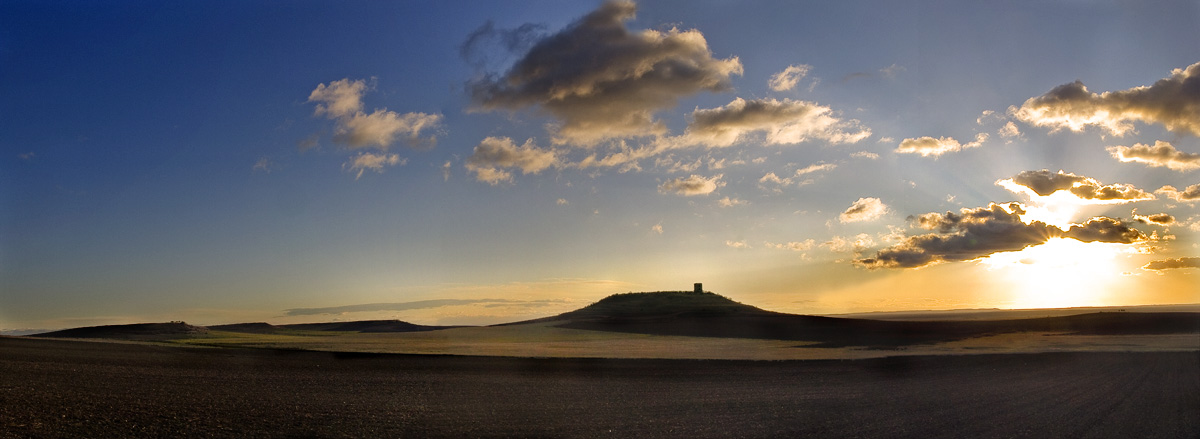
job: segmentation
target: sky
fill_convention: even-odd
[[[491,324],[547,316],[578,308],[615,292],[691,289],[694,282],[741,302],[782,312],[821,314],[869,311],[1200,303],[1200,44],[1200,4],[1193,1],[848,2],[720,1],[89,2],[17,0],[0,5],[0,330],[179,320],[200,324],[264,321],[277,323],[394,318],[422,324]]]

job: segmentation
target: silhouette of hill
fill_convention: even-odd
[[[402,332],[428,331],[451,328],[455,326],[433,326],[419,325],[397,320],[371,320],[367,321],[335,322],[282,325],[278,327],[295,330],[318,331],[354,332],[369,333]]]
[[[220,325],[211,325],[206,327],[212,330],[244,333],[265,334],[272,334],[278,332],[280,328],[274,325],[263,322],[256,322],[254,323],[244,323]]]
[[[208,333],[209,329],[205,327],[189,325],[183,322],[176,321],[164,323],[147,323],[85,327],[69,329],[38,334],[34,336],[43,337],[68,338],[99,338],[141,340],[159,340],[190,336],[202,335]]]
[[[980,321],[887,321],[788,314],[769,311],[742,304],[713,293],[678,292],[618,293],[581,309],[551,317],[518,323],[557,322],[554,326],[577,329],[663,335],[790,340],[816,342],[818,347],[866,346],[889,347],[956,340],[987,335],[1015,332],[1058,332],[1099,335],[1200,333],[1200,313],[1134,313],[1112,312],[1029,319]]]

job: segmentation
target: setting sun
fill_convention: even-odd
[[[1108,300],[1115,289],[1124,287],[1121,282],[1123,269],[1118,258],[1128,251],[1125,245],[1106,243],[1086,243],[1066,238],[1052,238],[1045,243],[1014,252],[996,253],[980,261],[989,268],[990,273],[1004,283],[1010,294],[1011,308],[1037,308],[1116,305]]]

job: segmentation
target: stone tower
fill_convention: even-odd
[[[704,292],[703,291],[702,283],[695,283],[694,286],[694,293],[695,293],[699,294]]]

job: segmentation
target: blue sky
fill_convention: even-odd
[[[1200,78],[1200,45],[1200,6],[1193,2],[1060,1],[981,5],[958,2],[422,2],[14,2],[0,4],[0,318],[0,330],[180,319],[199,324],[395,318],[422,323],[490,323],[557,314],[616,292],[688,288],[693,281],[746,303],[789,312],[825,313],[901,309],[1197,303],[1199,213],[1190,187],[1200,184]],[[328,315],[296,311],[384,303]]]

